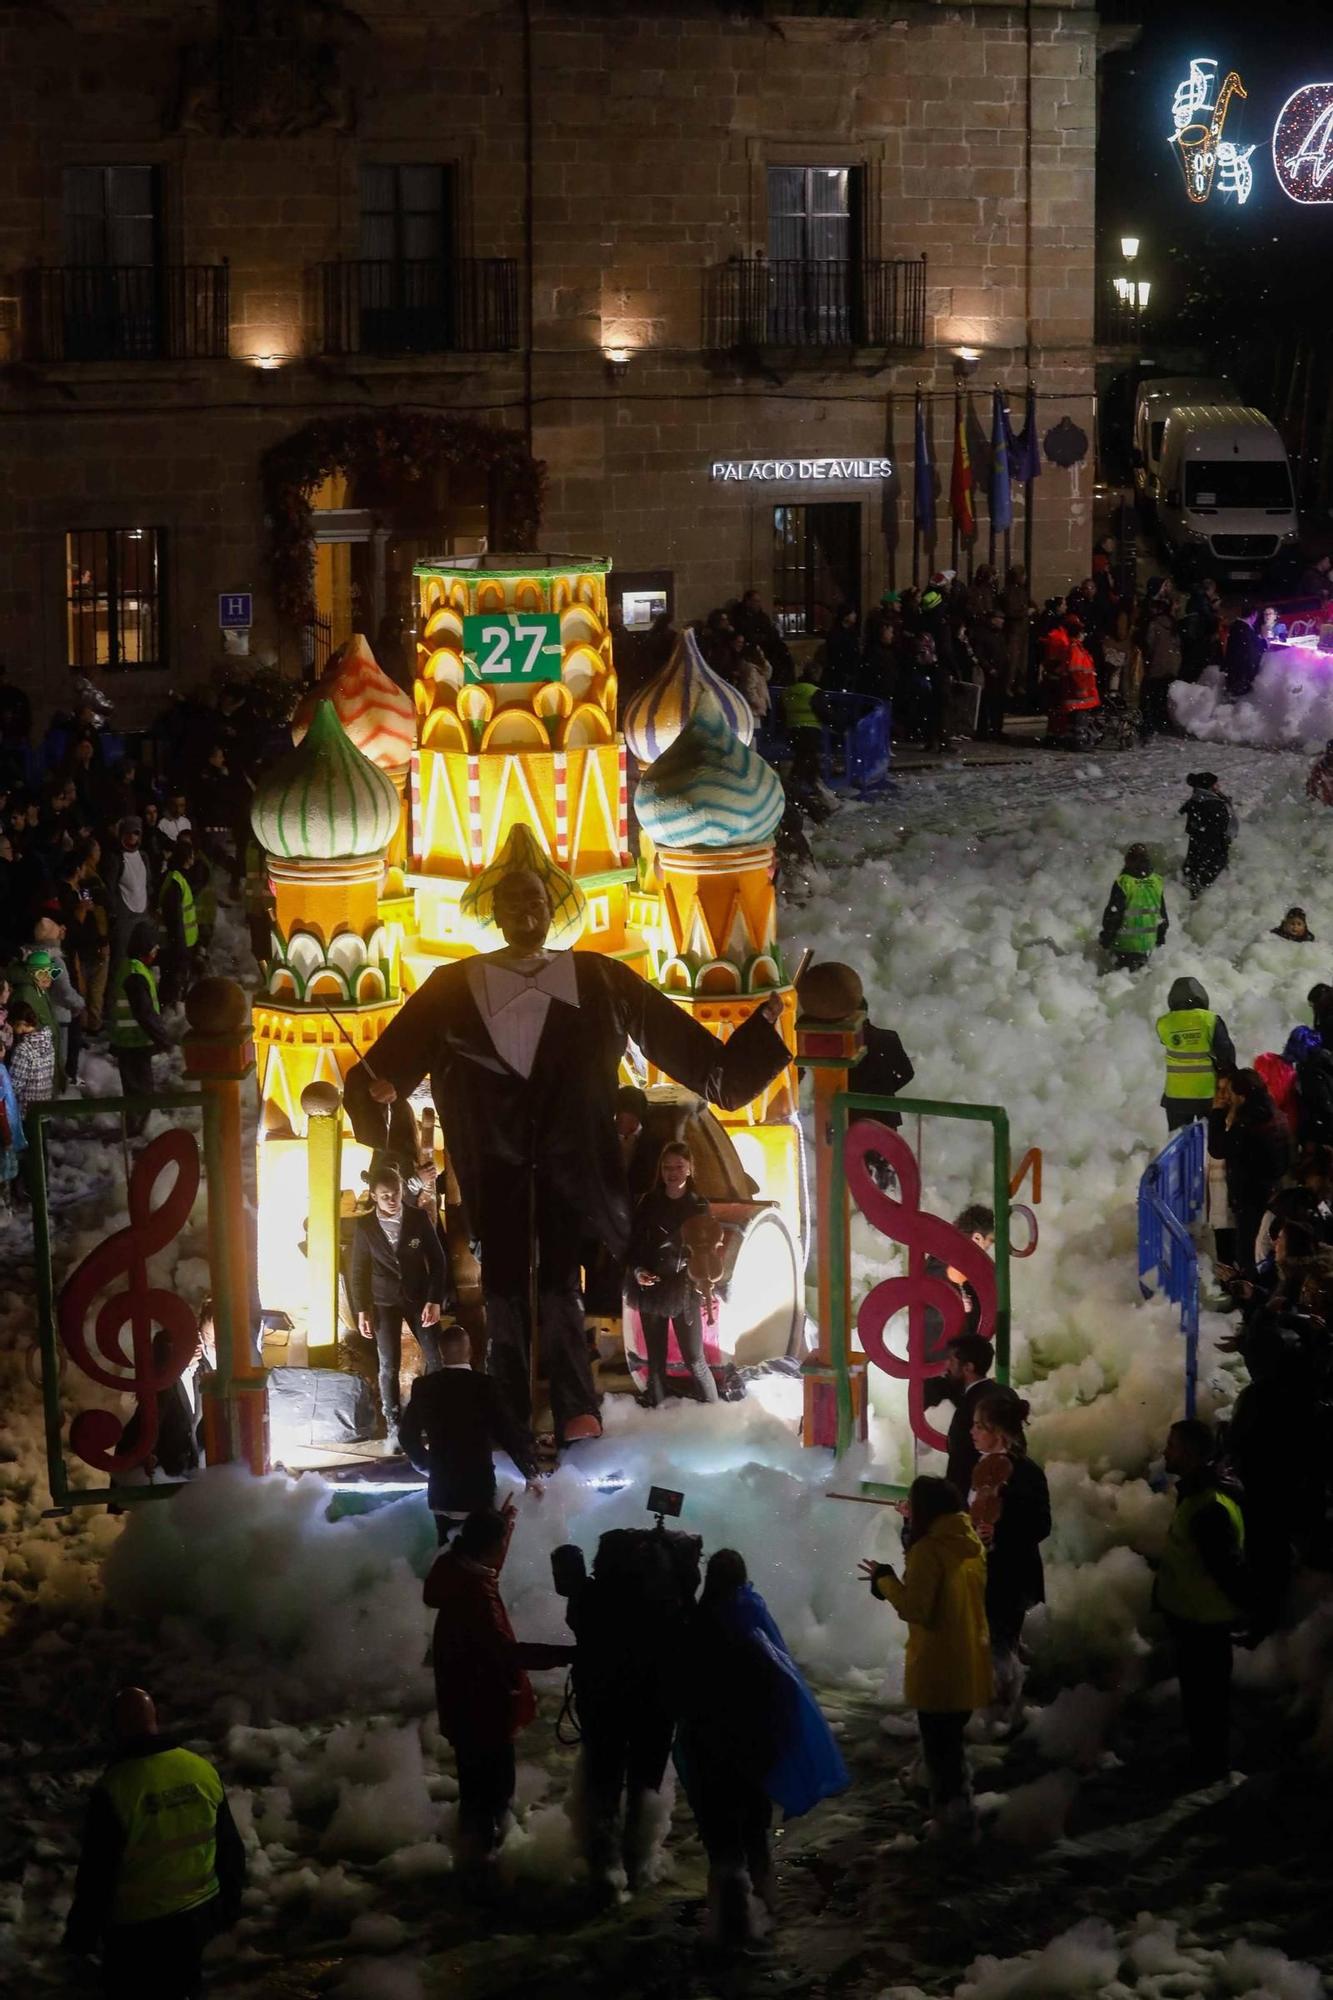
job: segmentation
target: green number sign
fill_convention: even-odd
[[[561,674],[562,650],[559,616],[546,613],[497,613],[464,616],[463,622],[463,652],[467,679],[486,683],[558,680]]]

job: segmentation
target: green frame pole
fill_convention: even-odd
[[[833,1152],[831,1179],[832,1218],[828,1218],[826,1254],[830,1257],[830,1294],[834,1323],[828,1340],[835,1373],[838,1459],[851,1446],[853,1430],[853,1403],[849,1364],[850,1326],[850,1275],[841,1220],[847,1200],[844,1148],[851,1112],[940,1117],[990,1125],[992,1136],[992,1166],[994,1186],[996,1295],[995,1345],[997,1382],[1008,1383],[1010,1371],[1011,1319],[1011,1258],[1009,1216],[1010,1136],[1007,1111],[1001,1106],[898,1097],[889,1098],[848,1091],[838,1093],[832,1102]],[[868,1497],[900,1498],[903,1489],[876,1482],[862,1482],[862,1490]]]
[[[45,1142],[45,1127],[52,1121],[89,1119],[138,1110],[190,1110],[202,1113],[205,1189],[207,1193],[211,1146],[216,1149],[216,1110],[201,1093],[163,1092],[146,1099],[110,1097],[96,1099],[47,1101],[28,1108],[33,1130],[30,1142],[34,1165],[32,1193],[38,1315],[38,1340],[42,1364],[42,1389],[48,1484],[55,1510],[63,1513],[78,1505],[108,1505],[116,1508],[169,1497],[177,1491],[176,1485],[75,1488],[70,1485],[64,1453],[57,1306],[51,1251],[51,1223]]]

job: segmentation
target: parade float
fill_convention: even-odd
[[[744,700],[705,666],[691,634],[621,722],[606,598],[607,563],[584,557],[492,556],[417,566],[418,638],[412,698],[380,672],[363,637],[349,641],[296,711],[293,750],[259,780],[252,813],[274,897],[273,939],[253,1013],[259,1089],[258,1269],[271,1358],[289,1365],[332,1365],[349,1312],[335,1273],[342,1221],[361,1192],[369,1159],[337,1107],[343,1079],[432,970],[498,944],[468,892],[523,841],[555,884],[554,946],[618,958],[723,1039],[768,995],[781,997],[783,1036],[794,1055],[796,1004],[777,934],[772,837],[784,804],[779,778],[749,745],[754,725]],[[698,1155],[700,1186],[725,1224],[724,1275],[709,1332],[709,1358],[719,1367],[799,1353],[803,1324],[803,1264],[809,1233],[792,1065],[752,1105],[717,1116],[659,1072],[644,1070],[654,1139],[685,1133]],[[477,1294],[464,1232],[454,1231],[456,1276],[475,1323]],[[637,843],[630,822],[630,751],[639,770]]]

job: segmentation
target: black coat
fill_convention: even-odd
[[[350,1290],[353,1311],[372,1315],[375,1308],[400,1305],[416,1313],[428,1302],[443,1305],[453,1302],[452,1287],[435,1225],[425,1211],[404,1205],[401,1211],[401,1231],[395,1251],[373,1211],[357,1217],[353,1230]]]
[[[869,1095],[893,1096],[913,1080],[915,1072],[897,1032],[866,1022],[863,1032],[864,1055],[849,1073],[848,1090]],[[898,1114],[854,1111],[849,1114],[849,1126],[863,1119],[875,1119],[894,1130],[903,1122]]]
[[[491,1507],[495,1496],[494,1450],[505,1450],[524,1479],[535,1477],[537,1462],[531,1432],[510,1416],[492,1378],[463,1367],[449,1367],[415,1378],[399,1427],[400,1442],[413,1466],[428,1477],[428,1502],[431,1508],[446,1513],[466,1513]]]
[[[1044,1471],[1025,1454],[1012,1455],[1012,1472],[1003,1489],[1000,1515],[987,1554],[987,1612],[992,1624],[1003,1626],[1014,1613],[1021,1623],[1021,1611],[1045,1600],[1044,1570],[1039,1546],[1051,1532],[1050,1496]]]
[[[1263,1211],[1290,1161],[1291,1141],[1289,1128],[1265,1092],[1243,1101],[1230,1128],[1226,1122],[1226,1111],[1217,1106],[1209,1114],[1208,1153],[1224,1161],[1229,1204],[1236,1215]]]
[[[782,1038],[757,1009],[724,1045],[663,994],[618,961],[579,951],[574,956],[579,1005],[551,999],[530,1077],[524,1078],[500,1057],[471,992],[466,961],[440,968],[413,994],[368,1055],[369,1068],[356,1064],[346,1078],[345,1103],[359,1142],[383,1148],[387,1134],[385,1108],[369,1096],[373,1073],[406,1097],[429,1069],[432,1093],[471,1224],[481,1240],[483,1268],[490,1248],[503,1261],[526,1228],[528,1177],[535,1171],[538,1228],[546,1215],[563,1218],[577,1205],[580,1241],[594,1238],[619,1255],[628,1240],[630,1213],[615,1116],[620,1064],[629,1039],[667,1076],[725,1109],[739,1109],[757,1096],[791,1059]]]
[[[972,1421],[978,1401],[996,1386],[988,1377],[963,1387],[945,1374],[926,1380],[923,1390],[925,1407],[930,1408],[947,1401],[955,1404],[947,1435],[947,1477],[957,1490],[961,1501],[966,1505],[973,1471],[979,1456],[971,1436]]]

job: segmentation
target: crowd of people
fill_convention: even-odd
[[[27,699],[6,685],[0,709],[0,1142],[0,1202],[26,1199],[29,1107],[42,1100],[78,1092],[85,1049],[104,1045],[117,1065],[124,1094],[141,1102],[153,1090],[153,1055],[174,1045],[173,1017],[191,983],[210,969],[220,889],[243,896],[256,955],[269,947],[269,908],[261,863],[248,828],[250,773],[271,744],[270,722],[250,709],[243,689],[227,688],[215,704],[177,702],[164,716],[150,763],[128,752],[111,726],[110,703],[97,687],[84,680],[71,709],[56,716],[40,740],[33,742]],[[130,1136],[141,1133],[147,1113],[142,1107],[126,1115]]]

